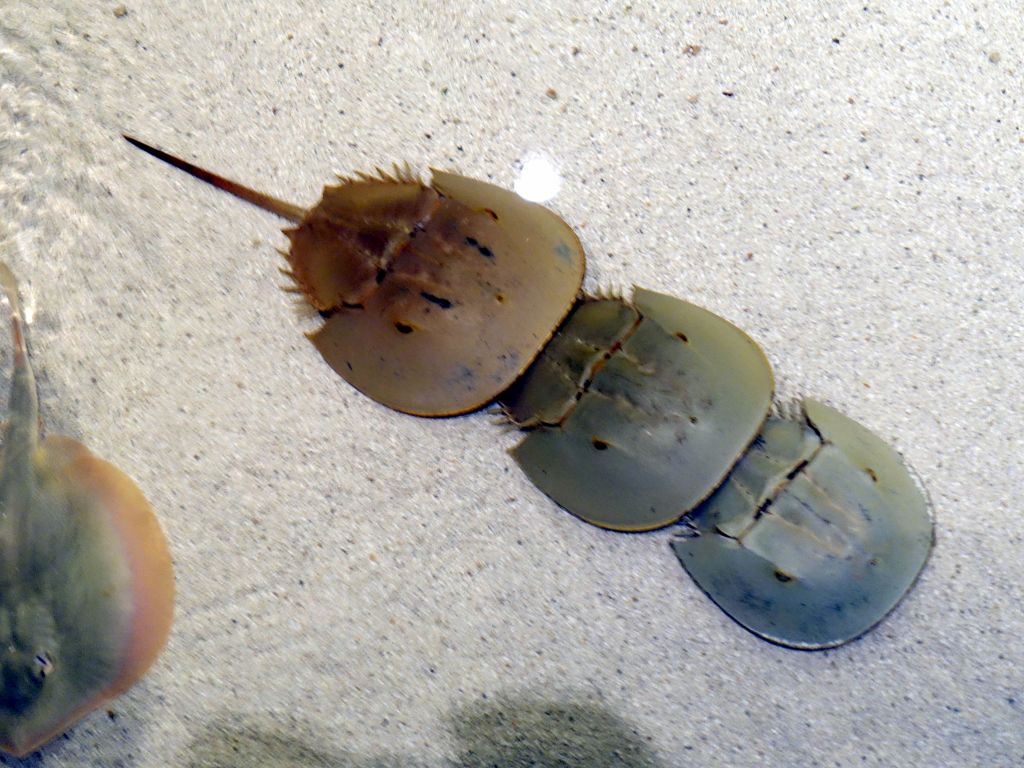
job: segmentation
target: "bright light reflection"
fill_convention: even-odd
[[[515,192],[527,200],[540,203],[546,202],[556,196],[560,189],[562,180],[558,170],[551,159],[545,155],[539,154],[529,154],[522,160],[522,166],[514,185]]]

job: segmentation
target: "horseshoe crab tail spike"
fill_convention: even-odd
[[[36,446],[38,435],[38,402],[33,373],[28,361],[27,347],[24,332],[22,307],[19,299],[17,281],[9,267],[0,261],[0,284],[7,297],[10,307],[11,336],[13,345],[12,381],[8,407],[8,420],[4,445],[5,456],[4,466],[9,467],[16,463],[20,457],[30,458]]]
[[[299,223],[305,218],[306,210],[298,206],[245,186],[202,168],[147,144],[126,134],[122,134],[123,138],[137,148],[213,186],[292,222]]]

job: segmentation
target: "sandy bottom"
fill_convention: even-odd
[[[1012,766],[1024,761],[1024,571],[1020,494],[1024,484],[1024,330],[1022,18],[1012,2],[997,12],[954,1],[820,11],[818,2],[746,3],[669,12],[621,2],[561,12],[554,6],[454,3],[427,13],[416,4],[325,2],[18,2],[0,11],[0,246],[24,285],[46,430],[73,435],[135,478],[159,513],[171,542],[178,579],[178,618],[168,647],[144,682],[23,763],[42,766],[740,766]],[[149,159],[119,138],[126,131],[304,206],[335,176],[407,160],[417,172],[436,166],[512,187],[530,157],[552,162],[562,187],[550,204],[579,232],[589,256],[588,290],[649,287],[703,304],[748,331],[768,352],[783,401],[810,394],[850,414],[897,447],[921,476],[935,508],[937,547],[914,591],[876,631],[834,652],[796,653],[757,640],[718,610],[679,568],[663,532],[626,536],[598,531],[563,512],[529,484],[506,451],[519,439],[487,413],[440,421],[403,416],[376,405],[335,376],[302,335],[319,321],[280,290],[280,221]]]

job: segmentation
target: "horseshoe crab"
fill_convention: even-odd
[[[126,136],[133,145],[209,183],[299,224],[285,232],[293,247],[285,255],[296,290],[328,318],[311,339],[335,371],[382,404],[420,416],[462,413],[496,399],[510,421],[528,432],[513,454],[523,471],[554,501],[586,522],[612,530],[640,532],[677,524],[671,544],[681,564],[712,600],[741,625],[770,642],[801,649],[833,648],[866,632],[892,609],[922,569],[932,544],[932,525],[925,497],[896,452],[862,426],[810,399],[795,418],[770,417],[774,384],[769,362],[755,342],[727,321],[686,301],[637,288],[631,300],[578,295],[585,259],[578,239],[554,213],[489,184],[435,171],[429,186],[405,171],[344,179],[308,211],[257,192]]]
[[[330,366],[351,384],[375,400],[393,409],[420,416],[447,416],[478,409],[513,383],[539,352],[569,310],[581,286],[586,261],[575,233],[555,213],[496,186],[436,170],[428,187],[400,168],[394,173],[361,174],[325,188],[321,201],[308,211],[244,187],[133,139],[124,137],[134,145],[167,162],[297,224],[284,231],[292,246],[285,256],[294,286],[325,319],[324,325],[309,338]]]
[[[76,720],[130,688],[153,663],[165,643],[172,621],[174,582],[167,541],[147,500],[129,477],[69,437],[49,436],[40,441],[37,394],[28,356],[16,281],[7,265],[0,262],[0,282],[9,302],[13,345],[13,373],[0,469],[0,677],[0,748],[20,758],[70,727]]]

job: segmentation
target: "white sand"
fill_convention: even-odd
[[[1024,762],[1024,472],[1023,21],[1016,3],[906,2],[822,12],[815,1],[719,4],[671,13],[621,1],[575,12],[460,2],[427,12],[412,4],[325,2],[130,2],[120,18],[113,2],[4,0],[0,5],[0,226],[36,314],[30,334],[48,429],[73,434],[135,477],[158,510],[172,542],[180,591],[177,622],[168,649],[142,684],[24,764],[45,766],[657,766],[1011,766]],[[150,159],[120,140],[123,130],[305,205],[333,175],[406,160],[419,170],[436,165],[510,186],[527,153],[545,152],[559,164],[564,184],[552,205],[580,232],[589,254],[588,288],[642,285],[692,299],[737,322],[765,346],[785,398],[812,394],[844,410],[896,445],[921,475],[934,501],[938,545],[916,589],[874,633],[831,653],[787,652],[748,635],[704,597],[671,555],[664,532],[636,537],[601,532],[576,521],[532,487],[505,452],[517,439],[485,414],[444,421],[419,420],[379,408],[336,377],[301,334],[315,323],[278,290],[279,221]]]

